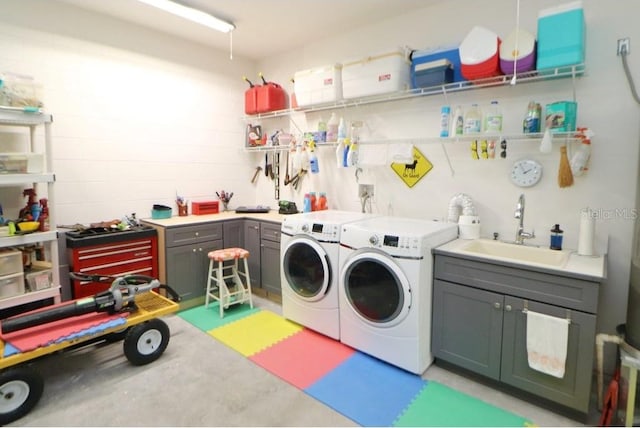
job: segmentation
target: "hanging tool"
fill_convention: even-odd
[[[265,153],[265,176],[273,178],[272,163],[271,164],[269,153],[267,153],[269,152]]]
[[[275,185],[274,196],[276,201],[280,199],[280,176],[279,178],[280,170],[280,153],[278,152],[274,154],[274,175]]]
[[[289,161],[290,163],[289,156],[289,151],[290,153],[289,149],[286,153],[286,170],[285,174],[284,183],[285,186],[289,184],[290,183],[289,166]]]
[[[257,166],[257,167],[251,180],[251,183],[254,184],[256,182],[259,172],[262,171],[262,167],[261,166]]]

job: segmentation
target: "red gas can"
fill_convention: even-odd
[[[267,82],[261,72],[259,75],[263,81],[263,85],[257,87],[257,112],[260,113],[269,112],[277,110],[282,110],[287,108],[287,96],[284,89],[279,84],[272,82]]]
[[[258,113],[257,106],[258,91],[260,86],[255,85],[244,75],[243,78],[251,87],[245,91],[245,114],[252,115]]]

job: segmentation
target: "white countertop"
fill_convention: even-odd
[[[144,223],[166,227],[171,227],[189,225],[210,222],[240,219],[251,219],[275,222],[280,223],[285,215],[279,214],[277,210],[272,210],[267,213],[235,213],[235,211],[227,211],[214,214],[179,216],[173,216],[167,219],[157,219],[145,218],[141,219]]]
[[[543,264],[525,262],[505,257],[491,256],[465,251],[463,248],[473,240],[456,239],[434,249],[434,253],[439,254],[447,254],[460,256],[474,260],[499,262],[512,267],[520,267],[524,269],[528,269],[571,276],[577,276],[584,277],[588,279],[599,280],[606,278],[606,255],[590,256],[584,256],[580,255],[574,250],[566,249],[561,252],[568,254],[568,261],[562,266],[555,266]]]

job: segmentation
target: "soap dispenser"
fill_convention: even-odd
[[[550,249],[555,250],[562,250],[563,230],[560,229],[559,224],[555,224],[553,228],[551,229],[550,242]]]

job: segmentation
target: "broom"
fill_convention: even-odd
[[[567,153],[567,149],[566,145],[560,146],[560,161],[558,175],[558,184],[560,188],[569,187],[573,185],[573,174],[570,165]]]

